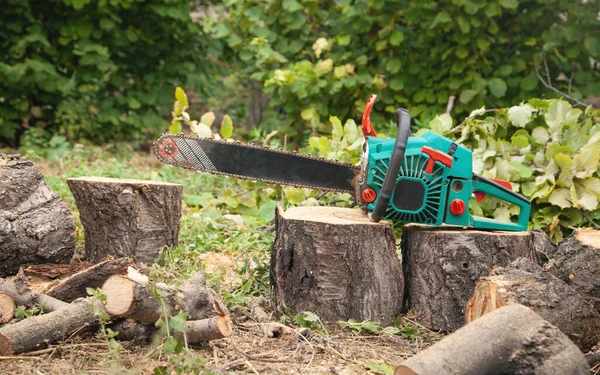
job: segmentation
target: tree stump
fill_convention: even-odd
[[[0,277],[12,275],[16,273],[21,265],[43,263],[68,263],[75,252],[75,223],[72,215],[67,205],[47,186],[42,175],[33,165],[31,161],[23,160],[17,155],[10,155],[0,154]]]
[[[14,317],[16,307],[13,299],[10,295],[0,292],[0,324],[4,324],[10,322]]]
[[[106,256],[131,257],[138,263],[152,263],[164,246],[177,246],[181,213],[182,185],[163,182],[134,180],[126,180],[97,177],[80,177],[67,180],[76,202],[84,229],[85,241],[85,255],[88,262],[96,263]]]
[[[600,231],[589,229],[579,229],[571,234],[569,237],[559,243],[558,248],[553,255],[546,267],[550,272],[558,277],[573,288],[584,297],[594,303],[596,310],[600,312]]]
[[[370,319],[388,326],[401,311],[404,282],[391,224],[385,222],[373,223],[359,210],[334,207],[297,207],[284,211],[278,206],[276,213],[276,235],[271,258],[271,277],[275,308],[289,307],[294,314],[309,311],[317,314],[323,321],[335,321],[353,318],[360,320]]]
[[[395,375],[417,375],[457,374],[466,375],[493,374],[525,374],[548,375],[560,374],[581,375],[589,374],[588,362],[581,351],[557,328],[526,307],[516,304],[498,309],[465,326],[413,357],[405,361],[395,369]]]
[[[593,306],[572,288],[528,259],[521,258],[514,261],[507,267],[494,268],[489,276],[481,279],[477,284],[472,297],[467,304],[465,319],[466,324],[480,317],[503,306],[510,304],[519,304],[529,307],[540,316],[557,327],[564,333],[584,352],[600,341],[600,316]]]
[[[403,266],[406,283],[405,296],[405,308],[418,314],[420,323],[431,329],[452,332],[464,324],[464,310],[467,302],[472,295],[475,286],[480,277],[487,276],[494,266],[506,266],[513,260],[522,257],[537,261],[538,241],[542,241],[540,234],[533,235],[529,232],[491,232],[445,227],[438,228],[416,225],[405,225],[401,242]]]

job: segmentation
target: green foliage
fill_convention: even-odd
[[[33,316],[40,315],[42,315],[44,311],[44,304],[40,305],[36,304],[36,305],[31,306],[28,308],[25,306],[17,306],[15,310],[14,317],[15,319],[20,320]]]
[[[179,0],[124,0],[120,1],[60,0],[48,2],[37,2],[30,0],[8,0],[4,3],[0,21],[3,26],[0,35],[0,48],[3,52],[0,69],[0,139],[15,139],[25,132],[25,143],[31,145],[31,139],[50,141],[58,134],[70,141],[82,139],[101,142],[117,139],[143,139],[163,126],[161,115],[168,113],[169,93],[173,84],[188,85],[208,89],[209,85],[205,78],[209,64],[204,63],[206,55],[215,43],[201,35],[201,26],[190,18],[190,14],[199,3]]]
[[[557,96],[541,84],[536,73],[537,66],[546,81],[546,61],[552,85],[580,100],[600,92],[600,71],[588,60],[600,58],[600,26],[597,21],[598,1],[541,0],[537,1],[499,0],[475,1],[470,0],[422,1],[383,0],[301,1],[230,0],[223,5],[221,14],[205,18],[204,31],[228,45],[222,56],[238,84],[253,90],[258,82],[272,95],[270,104],[286,115],[286,120],[300,130],[314,129],[332,114],[345,118],[360,114],[371,92],[381,95],[374,112],[389,115],[399,106],[408,107],[413,115],[425,123],[443,110],[450,96],[457,96],[454,113],[464,117],[472,107],[504,107],[533,96]]]
[[[590,225],[583,213],[594,219],[600,217],[598,201],[600,197],[600,174],[598,166],[600,159],[600,112],[589,107],[585,111],[572,107],[567,101],[555,99],[551,100],[530,99],[522,104],[505,109],[495,110],[491,116],[483,116],[485,108],[477,110],[455,129],[449,132],[449,128],[431,129],[442,133],[461,133],[457,141],[473,149],[473,170],[487,177],[510,181],[515,189],[533,202],[531,228],[544,229],[556,240],[560,240],[571,228]],[[479,204],[473,198],[470,203],[474,214],[492,216],[497,219],[508,220],[518,214],[518,208],[501,204],[497,200],[486,199]],[[444,114],[434,119],[430,125],[440,122]]]
[[[393,375],[394,373],[394,369],[392,366],[385,364],[379,364],[369,361],[363,363],[363,366],[370,370],[370,372],[377,374],[388,375]]]

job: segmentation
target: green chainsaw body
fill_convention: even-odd
[[[438,226],[444,224],[496,230],[523,231],[527,229],[531,206],[528,200],[510,189],[510,183],[488,179],[473,173],[472,168],[472,151],[442,136],[432,132],[427,132],[419,137],[408,136],[402,162],[392,186],[390,198],[380,216],[374,220],[384,219],[393,221],[417,223]],[[386,139],[368,136],[366,131],[361,172],[357,180],[357,199],[363,209],[371,215],[376,208],[397,141],[393,139]],[[474,195],[480,201],[486,194],[519,207],[518,223],[506,222],[474,216],[469,213],[469,202]]]

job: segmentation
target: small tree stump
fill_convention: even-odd
[[[391,224],[385,222],[373,223],[359,210],[335,207],[297,207],[284,211],[278,206],[276,214],[276,235],[271,258],[271,277],[275,308],[289,307],[295,313],[310,311],[317,314],[324,321],[335,321],[353,318],[360,320],[370,319],[388,326],[401,311],[404,282]]]
[[[560,374],[581,375],[589,374],[588,362],[581,351],[557,328],[526,307],[516,304],[498,309],[465,326],[413,357],[405,361],[395,369],[395,375],[417,375],[458,374],[464,375],[495,374],[525,374],[548,375]]]
[[[182,185],[163,182],[115,179],[99,177],[80,177],[67,180],[76,202],[84,229],[85,241],[85,256],[88,261],[96,263],[109,254],[119,257],[130,257],[139,263],[152,263],[164,246],[177,246],[181,213]]]
[[[487,276],[495,265],[504,266],[516,258],[523,257],[536,261],[539,248],[538,243],[542,238],[539,233],[534,236],[529,232],[489,232],[446,227],[437,228],[417,225],[405,225],[401,242],[404,274],[406,279],[406,291],[405,308],[418,314],[420,323],[431,329],[449,332],[457,329],[464,324],[464,310],[467,302],[472,295],[475,286],[480,277]]]
[[[47,186],[42,175],[33,165],[31,161],[23,160],[17,155],[10,155],[0,154],[0,278],[15,274],[21,265],[44,263],[68,263],[75,252],[75,223],[72,215],[67,205]]]
[[[519,304],[529,307],[540,316],[557,327],[564,333],[584,352],[600,341],[600,314],[594,309],[592,304],[587,301],[572,288],[528,259],[521,258],[514,261],[508,266],[504,268],[494,268],[489,276],[481,279],[477,284],[472,297],[467,304],[465,318],[467,324],[480,317],[503,306],[510,304]]]
[[[546,267],[550,272],[558,277],[572,287],[584,297],[594,303],[596,310],[600,312],[600,231],[589,229],[579,229],[558,244],[558,248],[553,255]]]
[[[202,342],[214,340],[223,338],[230,337],[233,331],[233,325],[229,316],[217,316],[215,317],[199,320],[186,321],[185,332],[188,343],[193,344],[198,344]]]

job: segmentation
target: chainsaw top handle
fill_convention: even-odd
[[[401,166],[404,160],[404,155],[409,137],[411,133],[410,128],[411,118],[410,113],[405,109],[401,108],[396,110],[394,115],[398,125],[398,131],[395,144],[385,177],[374,209],[369,216],[372,221],[377,222],[381,220],[386,213],[398,175]]]

